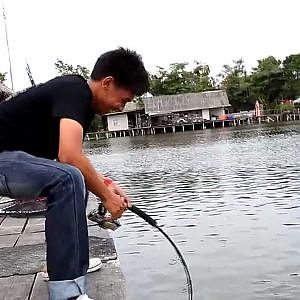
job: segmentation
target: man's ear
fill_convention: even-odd
[[[102,79],[102,86],[105,90],[109,89],[113,82],[114,82],[114,78],[112,76],[108,76]]]

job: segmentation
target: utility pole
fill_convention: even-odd
[[[13,83],[12,69],[11,62],[10,52],[9,45],[8,36],[7,25],[6,20],[7,20],[4,7],[3,5],[3,16],[5,28],[6,40],[8,54],[9,62],[10,73],[11,85],[12,90],[14,90]]]

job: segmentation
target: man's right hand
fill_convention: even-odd
[[[110,192],[109,196],[104,199],[102,199],[102,202],[104,206],[108,211],[111,215],[112,219],[116,220],[116,219],[120,218],[127,207],[127,203],[124,198],[112,192]]]

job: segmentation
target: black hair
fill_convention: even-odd
[[[100,80],[108,76],[112,76],[116,81],[117,85],[124,88],[129,89],[134,95],[139,96],[143,94],[149,90],[149,76],[144,66],[141,56],[134,51],[120,47],[120,48],[105,53],[100,56],[95,64],[95,65],[91,74],[91,78],[94,80]]]

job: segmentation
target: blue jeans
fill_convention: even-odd
[[[21,151],[5,151],[0,153],[0,195],[15,198],[29,199],[41,196],[47,196],[47,205],[45,229],[47,246],[47,267],[49,275],[49,294],[51,300],[65,300],[72,297],[75,297],[86,292],[85,283],[85,277],[89,263],[88,234],[85,209],[87,195],[83,176],[81,172],[76,168],[70,165],[46,159],[33,156]]]

